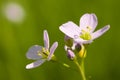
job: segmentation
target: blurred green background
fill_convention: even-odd
[[[25,67],[27,64],[32,62],[32,60],[28,60],[25,55],[30,46],[37,44],[39,45],[43,45],[43,29],[47,29],[50,37],[50,41],[51,45],[54,41],[59,41],[59,46],[55,52],[55,54],[60,61],[65,62],[69,64],[74,68],[75,66],[68,60],[66,56],[66,52],[64,50],[64,35],[63,33],[59,31],[59,26],[66,22],[71,20],[77,24],[79,24],[79,20],[82,15],[86,13],[94,13],[97,15],[99,23],[97,29],[101,28],[109,23],[111,26],[110,30],[101,37],[93,42],[88,48],[88,51],[87,56],[85,60],[85,64],[86,76],[89,80],[119,80],[120,74],[120,38],[119,34],[120,34],[119,28],[120,14],[120,1],[118,0],[0,0],[0,80],[81,80],[81,77],[79,73],[75,71],[68,69],[57,63],[49,62],[44,63],[43,65],[37,68],[29,70],[26,70]],[[10,2],[15,2],[15,3],[20,5],[24,10],[25,11],[25,15],[23,21],[20,23],[13,22],[7,19],[3,12],[2,7],[5,3],[9,3]]]

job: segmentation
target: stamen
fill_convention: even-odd
[[[44,57],[42,58],[47,58],[49,54],[49,51],[47,49],[43,48],[42,49],[41,51],[37,51],[38,55]]]
[[[92,27],[87,26],[87,28],[86,26],[87,30],[82,30],[84,29],[81,30],[82,32],[80,36],[80,38],[84,39],[85,40],[90,40],[91,38],[90,32],[91,28]]]

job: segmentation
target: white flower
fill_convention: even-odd
[[[71,38],[76,42],[80,44],[86,44],[90,43],[95,39],[99,37],[105,33],[105,32],[109,30],[110,26],[111,25],[106,25],[106,26],[94,32],[95,29],[98,23],[97,18],[95,14],[87,14],[89,13],[85,14],[81,17],[80,22],[80,26],[78,26],[71,21],[68,22],[60,26],[59,28],[63,33]]]
[[[37,67],[44,63],[46,61],[50,61],[52,58],[54,61],[55,56],[53,54],[56,49],[58,45],[58,42],[54,42],[50,49],[49,48],[49,38],[48,33],[45,29],[44,32],[44,47],[37,45],[32,46],[28,51],[26,55],[27,58],[30,59],[37,60],[35,62],[31,63],[26,66],[26,69],[29,69]]]

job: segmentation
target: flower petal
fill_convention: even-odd
[[[39,66],[43,64],[46,60],[44,59],[40,59],[42,60],[38,60],[34,62],[27,65],[26,68],[27,69],[31,69]]]
[[[44,45],[46,49],[49,49],[49,38],[47,30],[44,30]]]
[[[74,39],[74,40],[76,43],[81,45],[82,44],[89,44],[93,41],[91,40],[84,40],[80,38],[76,38],[78,39]]]
[[[58,42],[54,42],[50,49],[50,54],[48,56],[48,62],[50,60],[52,56],[58,45]]]
[[[75,24],[71,21],[68,22],[60,26],[59,28],[63,33],[72,38],[74,38],[75,35],[79,35],[80,33],[80,28]]]
[[[95,14],[87,14],[89,13],[85,14],[81,17],[80,22],[80,28],[83,29],[87,29],[87,27],[90,27],[91,28],[90,32],[93,32],[95,29],[98,23],[97,18]]]
[[[34,60],[42,58],[43,57],[38,55],[38,51],[41,51],[42,50],[42,46],[37,45],[33,45],[35,46],[30,47],[26,55],[27,58],[29,59],[33,59]]]
[[[99,37],[105,33],[105,32],[109,30],[110,26],[111,25],[108,25],[98,30],[92,34],[92,38],[93,40]]]

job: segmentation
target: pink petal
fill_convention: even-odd
[[[44,30],[44,45],[46,49],[49,49],[49,38],[47,30]]]
[[[38,60],[34,62],[27,65],[26,68],[26,69],[30,69],[35,68],[43,64],[46,60],[44,59],[40,59],[42,60]]]
[[[29,59],[33,59],[34,60],[42,58],[42,56],[38,55],[38,52],[42,50],[42,47],[38,45],[33,45],[35,46],[30,47],[26,55],[27,58]]]
[[[78,39],[74,39],[74,40],[76,43],[81,45],[82,44],[88,44],[92,43],[92,40],[84,40],[80,38],[76,38]]]
[[[92,34],[92,38],[93,40],[99,37],[109,30],[110,26],[111,25],[108,25],[98,30]]]
[[[95,14],[87,14],[89,13],[85,14],[81,17],[80,22],[80,28],[83,29],[87,29],[87,27],[91,27],[91,31],[89,32],[93,32],[95,29],[98,23],[97,18]]]
[[[50,60],[51,59],[54,52],[58,46],[58,42],[54,42],[50,49],[50,54],[48,56],[48,60]]]
[[[70,21],[66,23],[59,27],[60,30],[66,35],[72,38],[74,38],[75,35],[79,35],[80,33],[80,29],[77,25]]]

